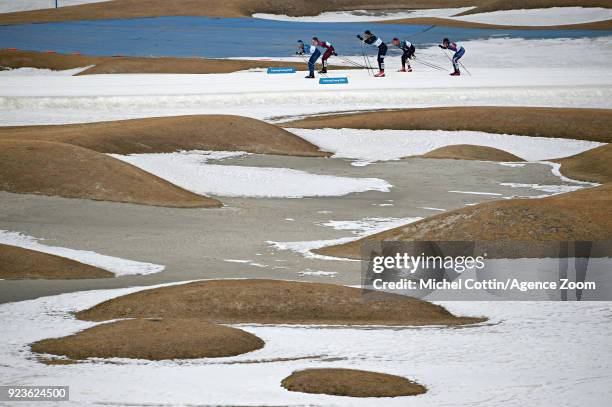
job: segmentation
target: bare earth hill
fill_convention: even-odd
[[[431,151],[421,156],[424,158],[448,159],[471,160],[505,162],[515,162],[524,161],[524,160],[508,152],[495,148],[484,146],[461,144],[459,145],[451,145],[442,147]]]
[[[38,194],[71,198],[79,198],[160,206],[188,208],[222,206],[219,201],[201,196],[185,190],[140,169],[104,154],[69,144],[39,141],[0,140],[0,190],[16,193]]]
[[[609,212],[612,205],[612,182],[602,186],[540,199],[518,199],[489,202],[447,212],[410,224],[365,237],[359,240],[340,245],[325,247],[313,251],[322,255],[356,259],[361,259],[361,249],[363,241],[536,241],[557,241],[564,240],[573,241],[612,240],[612,217]]]
[[[207,318],[216,323],[310,324],[341,325],[458,325],[482,322],[484,318],[456,317],[442,307],[428,302],[408,297],[378,292],[365,292],[359,289],[339,285],[258,279],[254,280],[211,280],[151,289],[108,300],[89,309],[77,313],[77,319],[99,321],[123,318]]]
[[[77,279],[100,278],[109,278],[114,277],[114,273],[92,266],[88,265],[69,259],[45,253],[14,246],[0,244],[0,279]]]
[[[33,126],[0,127],[0,140],[24,140],[51,141],[71,144],[103,153],[127,154],[140,153],[157,153],[184,150],[244,151],[252,153],[320,157],[330,156],[329,153],[322,152],[314,145],[277,126],[246,117],[226,115],[198,115],[190,116],[163,117],[80,124]]]
[[[47,339],[32,344],[32,351],[39,353],[66,356],[72,359],[86,359],[91,357],[106,358],[129,358],[153,360],[185,359],[234,356],[262,348],[265,344],[259,337],[240,329],[214,324],[198,319],[133,319],[102,324],[66,337]]]
[[[477,6],[471,13],[477,12],[510,9],[551,7],[556,6],[588,6],[611,7],[610,2],[606,0],[538,0],[534,1],[518,0],[509,1],[493,0],[323,0],[295,0],[291,1],[275,0],[176,0],[172,1],[160,0],[114,0],[106,3],[97,3],[51,9],[0,14],[0,24],[11,24],[78,20],[117,19],[164,16],[200,16],[223,17],[249,17],[255,13],[263,13],[284,14],[294,16],[316,15],[326,11],[335,11],[365,9],[414,9]]]
[[[399,376],[361,370],[330,368],[318,368],[316,369],[308,369],[294,372],[280,383],[287,390],[298,392],[356,397],[389,397],[412,396],[426,393],[426,387]]]
[[[549,137],[581,139],[608,143],[612,141],[612,109],[571,108],[509,107],[479,107],[450,107],[407,109],[357,113],[335,114],[323,116],[314,116],[281,124],[288,128],[338,128],[416,130],[446,130],[451,131],[468,130],[502,134],[513,134],[537,137]]]
[[[579,180],[602,183],[607,183],[612,182],[612,144],[609,144],[569,157],[556,160],[561,166],[560,170],[562,174],[570,178]]]
[[[179,58],[167,57],[117,57],[64,54],[16,50],[0,50],[0,69],[15,69],[27,67],[43,69],[62,70],[90,67],[76,75],[148,73],[204,74],[229,73],[244,70],[259,68],[292,66],[299,70],[306,70],[308,66],[304,63],[273,61],[243,60],[231,59]],[[330,65],[329,70],[338,69],[338,67]],[[352,67],[342,67],[342,69],[352,69]]]

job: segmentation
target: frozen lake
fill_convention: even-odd
[[[361,54],[361,46],[355,35],[369,29],[388,42],[395,36],[409,39],[418,45],[437,44],[444,36],[459,41],[492,38],[514,38],[537,39],[596,37],[612,35],[611,31],[569,30],[551,30],[471,29],[416,25],[378,24],[368,22],[346,23],[326,23],[273,21],[261,19],[238,18],[182,17],[161,17],[118,20],[103,20],[0,26],[0,48],[15,48],[40,51],[53,50],[63,53],[78,52],[91,55],[161,56],[242,57],[253,57],[257,56],[280,57],[294,54],[296,41],[300,39],[306,41],[314,35],[334,43],[338,53],[346,55]]]

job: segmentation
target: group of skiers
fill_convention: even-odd
[[[314,78],[315,64],[321,55],[322,69],[318,72],[322,74],[327,73],[328,60],[332,55],[337,56],[334,47],[330,42],[321,40],[317,37],[313,37],[308,51],[306,50],[304,42],[299,39],[296,54],[301,55],[311,54],[308,62],[309,74],[306,78]],[[388,47],[382,39],[373,34],[370,30],[366,30],[363,35],[359,34],[356,37],[366,45],[377,47],[377,62],[379,71],[374,77],[385,77],[385,67],[384,60],[388,50]],[[402,50],[401,62],[402,66],[399,72],[412,72],[412,68],[409,60],[415,58],[416,47],[409,41],[392,38],[392,44]],[[448,38],[444,38],[439,48],[455,52],[451,59],[454,70],[451,76],[459,76],[461,73],[459,67],[459,61],[465,53],[464,47],[454,42],[451,42]]]

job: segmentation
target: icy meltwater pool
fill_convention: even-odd
[[[387,41],[395,36],[408,38],[418,44],[434,44],[446,36],[459,41],[499,37],[535,39],[548,38],[576,38],[612,35],[612,31],[568,30],[506,30],[470,29],[415,25],[376,24],[369,22],[345,23],[331,23],[274,21],[248,18],[166,17],[121,20],[78,21],[70,22],[0,26],[0,48],[16,47],[22,49],[43,51],[50,50],[65,53],[77,51],[93,55],[115,55],[231,57],[254,57],[259,56],[280,57],[292,54],[297,40],[301,39],[305,41],[314,35],[333,42],[339,52],[345,54],[359,54],[362,49],[354,35],[368,28]]]

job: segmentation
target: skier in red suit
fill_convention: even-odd
[[[313,37],[312,41],[312,45],[325,49],[322,58],[322,69],[318,72],[322,74],[327,73],[327,61],[331,55],[336,55],[335,50],[333,46],[330,42],[326,41],[319,40],[317,37]]]

